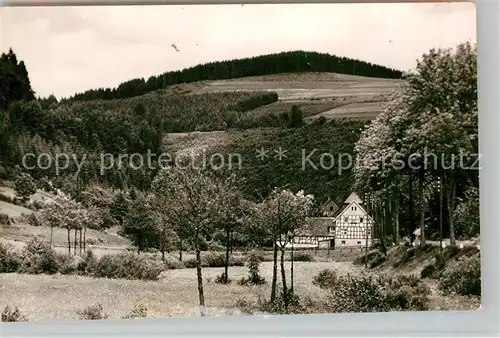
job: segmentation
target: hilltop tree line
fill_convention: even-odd
[[[152,76],[147,79],[142,78],[130,80],[122,83],[115,88],[102,88],[89,90],[74,95],[68,100],[108,100],[138,96],[173,85],[208,80],[221,80],[235,78],[283,73],[314,72],[330,72],[371,77],[386,78],[402,78],[402,72],[397,70],[359,60],[322,53],[298,51],[271,54],[241,59],[213,62],[203,64],[177,71],[172,71],[156,76]]]

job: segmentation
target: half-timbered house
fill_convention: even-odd
[[[335,247],[357,246],[361,247],[366,245],[371,246],[374,221],[362,206],[363,202],[354,192],[344,201],[344,206],[341,212],[337,214],[333,221],[335,228]]]

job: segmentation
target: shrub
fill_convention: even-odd
[[[1,213],[0,214],[0,225],[10,225],[11,221],[10,223],[10,218],[7,214]]]
[[[0,180],[6,180],[8,178],[8,174],[5,168],[1,165],[0,166]]]
[[[315,285],[323,289],[329,289],[335,286],[337,282],[337,274],[332,270],[326,269],[322,269],[313,279],[313,285]]]
[[[16,272],[20,269],[22,264],[22,260],[11,247],[7,246],[0,242],[0,273],[9,273]]]
[[[248,255],[247,261],[248,269],[248,278],[242,277],[238,282],[239,285],[260,285],[265,283],[265,279],[260,276],[259,267],[261,262],[262,257],[257,254],[253,252]]]
[[[24,201],[27,201],[31,195],[33,195],[36,191],[36,185],[32,177],[27,173],[20,173],[15,180],[14,185],[15,183],[15,191],[18,196]]]
[[[103,320],[108,318],[108,315],[103,312],[103,307],[100,303],[96,305],[89,306],[86,308],[81,310],[77,310],[78,317],[82,320]]]
[[[415,255],[417,250],[415,247],[411,247],[406,250],[403,253],[399,260],[394,263],[393,266],[395,268],[401,267],[402,266],[409,262]]]
[[[77,264],[77,270],[79,274],[86,275],[92,275],[97,265],[98,261],[94,254],[92,250],[89,249],[85,254],[84,258]]]
[[[445,293],[445,294],[454,293],[461,295],[470,295],[481,296],[481,277],[480,260],[479,255],[472,257],[467,257],[463,260],[447,266],[442,275],[438,285],[439,289]]]
[[[215,281],[216,283],[221,284],[229,284],[231,283],[231,279],[230,278],[226,278],[226,274],[224,272],[221,274],[216,276]]]
[[[421,277],[422,279],[429,278],[433,278],[435,275],[437,271],[436,266],[433,264],[428,264],[422,269],[421,273]]]
[[[376,256],[380,254],[380,252],[378,251],[369,251],[367,255],[365,254],[362,255],[357,257],[354,262],[355,265],[361,265],[365,264],[366,260],[369,262]]]
[[[22,215],[22,221],[32,226],[42,226],[42,223],[39,216],[38,216],[36,212],[32,212],[32,213]]]
[[[53,274],[59,272],[63,258],[59,255],[46,243],[34,236],[26,245],[23,251],[21,272],[32,274],[42,274],[40,273]]]
[[[245,260],[241,257],[231,257],[230,260],[230,266],[242,267],[245,266]]]
[[[314,259],[313,256],[307,253],[299,252],[298,252],[293,255],[293,261],[311,262],[315,260]]]
[[[122,317],[122,319],[130,319],[145,318],[147,315],[147,309],[144,305],[140,304],[138,304],[134,306],[130,313]]]
[[[180,269],[185,268],[185,266],[184,262],[178,260],[178,259],[171,257],[166,257],[164,264],[167,269]]]
[[[102,256],[93,269],[92,274],[97,277],[130,279],[149,280],[157,280],[164,269],[165,268],[163,264],[152,259],[137,255],[133,253],[122,253],[124,254],[110,255],[106,255]]]
[[[202,261],[204,261],[204,265],[208,267],[224,267],[225,265],[226,257],[225,259],[225,254],[221,253],[214,253],[210,252],[204,257],[203,257]]]
[[[22,315],[17,307],[13,310],[8,306],[6,306],[3,310],[1,314],[1,321],[4,322],[24,322],[28,320]]]
[[[286,294],[282,291],[279,292],[275,300],[272,302],[269,300],[265,301],[259,300],[259,309],[264,312],[276,314],[301,314],[307,311],[305,307],[301,304],[300,297],[289,290],[288,289]],[[285,304],[285,300],[287,301]]]
[[[0,201],[3,201],[8,203],[15,204],[14,201],[14,199],[8,196],[4,195],[0,193]]]
[[[386,276],[376,277],[369,275],[356,276],[349,274],[345,276],[335,276],[334,271],[323,270],[319,275],[315,277],[314,283],[319,286],[330,291],[326,306],[329,312],[367,312],[400,311],[408,310],[419,311],[423,311],[428,308],[428,304],[430,291],[419,279],[414,276],[404,276],[388,277]]]
[[[89,245],[97,245],[98,243],[98,241],[96,239],[92,238],[88,238],[87,240],[86,238],[86,243]]]
[[[184,261],[184,263],[185,267],[188,268],[196,268],[197,264],[196,258],[191,258]]]

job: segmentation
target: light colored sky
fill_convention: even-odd
[[[39,96],[55,95],[59,98],[97,87],[115,87],[121,82],[139,77],[146,77],[211,61],[247,57],[270,53],[294,50],[308,50],[355,58],[403,70],[414,68],[418,57],[431,48],[449,48],[466,41],[476,42],[476,8],[474,3],[412,4],[335,4],[187,6],[91,7],[0,8],[1,37],[0,44],[2,53],[10,48],[26,63],[33,88]],[[178,48],[178,53],[171,46],[174,42]]]

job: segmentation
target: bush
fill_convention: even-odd
[[[32,177],[27,173],[20,173],[14,182],[16,195],[22,199],[23,201],[27,201],[31,195],[33,195],[36,191],[36,185]]]
[[[0,225],[10,225],[11,221],[10,222],[10,218],[7,214],[1,213],[0,213]]]
[[[91,273],[96,277],[129,279],[148,280],[157,280],[165,267],[162,263],[133,253],[122,253],[124,254],[102,256]]]
[[[356,276],[349,274],[345,276],[335,276],[334,271],[324,270],[314,278],[314,284],[330,291],[326,306],[329,312],[335,313],[340,312],[368,312],[401,311],[407,310],[418,311],[427,311],[430,291],[416,276],[376,277],[369,275]]]
[[[184,262],[178,260],[178,259],[171,257],[166,257],[164,264],[167,269],[181,269],[186,267],[184,263]]]
[[[103,312],[103,307],[100,303],[96,305],[88,306],[88,307],[82,310],[77,310],[78,317],[82,320],[103,320],[108,318],[108,315]]]
[[[140,304],[134,306],[130,313],[122,317],[122,319],[132,319],[145,318],[147,315],[147,309],[144,305]]]
[[[242,267],[245,266],[245,260],[241,257],[231,257],[230,260],[230,266]]]
[[[298,252],[293,254],[293,261],[310,262],[314,261],[314,260],[313,256],[307,253],[302,252]]]
[[[202,264],[205,266],[210,267],[224,267],[226,258],[225,259],[225,254],[221,253],[215,253],[210,252],[205,257],[204,256],[202,260],[206,264]]]
[[[184,263],[185,267],[188,268],[196,268],[197,264],[197,262],[196,258],[191,258],[184,261]],[[202,264],[203,266],[203,261]]]
[[[428,264],[422,269],[421,273],[421,277],[422,279],[429,278],[433,278],[435,275],[437,271],[436,266],[433,264]]]
[[[439,289],[446,294],[455,293],[461,295],[470,295],[481,296],[481,277],[480,260],[479,255],[472,257],[467,257],[463,260],[447,266],[442,275],[438,285]]]
[[[328,289],[332,288],[336,285],[337,281],[337,274],[332,270],[326,269],[322,269],[313,279],[313,285],[317,286],[323,289]]]
[[[7,246],[0,242],[0,273],[11,273],[16,272],[20,269],[22,264],[22,260],[11,247]]]
[[[42,241],[36,237],[33,237],[26,245],[22,254],[22,262],[21,273],[38,274],[44,273],[49,274],[55,274],[59,271],[65,258],[64,258],[51,249],[50,245]]]
[[[243,277],[238,281],[238,285],[260,285],[265,283],[265,279],[260,276],[259,269],[260,264],[262,261],[262,257],[253,252],[248,255],[247,261],[248,267],[248,278]]]
[[[13,310],[8,306],[6,306],[3,310],[1,314],[1,322],[25,322],[28,320],[22,315],[17,307]]]
[[[382,263],[386,261],[386,256],[379,252],[377,252],[377,253],[368,264],[368,267],[371,269],[381,265]]]
[[[39,216],[38,216],[36,212],[32,212],[32,213],[22,215],[22,221],[32,226],[42,226],[42,223]]]
[[[369,251],[367,255],[365,254],[362,255],[357,257],[354,262],[355,265],[364,265],[367,259],[369,263],[375,256],[376,256],[380,254],[380,252],[378,251]]]
[[[216,283],[221,284],[229,284],[231,283],[231,279],[230,278],[226,278],[226,274],[224,272],[221,274],[216,276],[215,281]]]
[[[278,294],[275,300],[272,302],[269,300],[265,301],[259,300],[259,309],[264,312],[276,314],[301,314],[306,313],[307,309],[301,304],[300,297],[289,290],[288,289],[286,294],[281,290]],[[285,304],[285,300],[288,302]]]
[[[79,274],[86,275],[92,275],[97,265],[98,261],[94,254],[92,250],[89,249],[85,254],[84,258],[77,264],[77,270]]]

